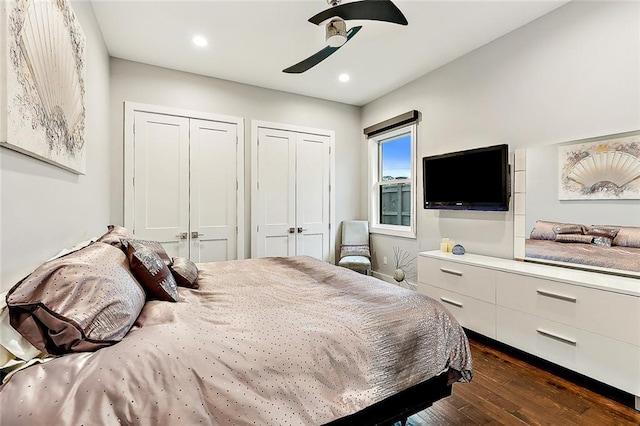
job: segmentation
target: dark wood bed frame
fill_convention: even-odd
[[[439,375],[413,386],[355,413],[328,423],[324,426],[337,426],[358,425],[367,426],[372,425],[381,426],[392,425],[399,421],[404,426],[408,417],[431,406],[434,402],[451,395],[452,385],[448,383],[448,372],[446,371]]]

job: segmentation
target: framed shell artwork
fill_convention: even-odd
[[[84,174],[86,170],[85,121],[85,36],[73,11],[67,0],[7,0],[5,4],[5,18],[3,31],[6,36],[5,56],[2,61],[6,72],[6,115],[1,119],[6,120],[0,141],[3,146],[58,166],[77,174]]]
[[[558,196],[560,200],[585,200],[640,199],[640,131],[622,135],[616,135],[588,142],[568,145],[559,146],[559,175]]]

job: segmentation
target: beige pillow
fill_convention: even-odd
[[[197,282],[198,274],[198,269],[194,262],[186,258],[174,257],[172,263],[169,267],[178,285],[184,287],[197,289],[199,286]]]
[[[43,352],[55,354],[90,351],[114,344],[124,337],[136,320],[145,303],[145,292],[132,275],[126,258],[122,251],[105,243],[97,242],[80,250],[45,263],[11,289],[6,300],[9,311],[11,325],[34,346]]]
[[[553,228],[555,234],[584,234],[585,228],[583,225],[571,224],[572,225],[567,225],[557,226]]]
[[[618,231],[614,239],[613,237],[612,245],[616,246],[620,246],[636,248],[640,248],[640,227],[622,226],[602,225],[598,225],[594,227],[601,228],[618,229]]]
[[[99,237],[97,241],[112,245],[121,248],[121,239],[130,239],[134,238],[133,234],[126,228],[118,225],[108,225],[108,231],[100,237]]]
[[[593,242],[594,236],[589,235],[575,234],[558,234],[554,240],[558,242],[573,243],[583,243],[590,244]]]
[[[556,234],[555,228],[563,229],[563,227],[574,226],[582,226],[582,225],[570,223],[553,222],[540,220],[537,220],[534,227],[531,232],[530,239],[549,240],[555,240]]]
[[[600,227],[590,226],[585,229],[585,235],[591,235],[597,237],[604,237],[609,238],[612,240],[614,239],[619,231],[619,228],[612,228]]]
[[[365,244],[366,245],[347,245],[343,244],[341,247],[340,259],[346,256],[362,256],[370,258],[371,257],[370,250],[369,246]]]
[[[156,253],[165,264],[165,265],[169,266],[172,262],[171,258],[160,243],[156,241],[145,240],[131,239],[121,239],[121,246],[125,253],[127,248],[130,241],[134,241],[138,244],[144,245],[149,248]]]
[[[607,247],[611,247],[612,245],[612,238],[604,236],[595,236],[592,243],[597,246]]]
[[[155,299],[174,302],[178,301],[179,297],[177,289],[177,284],[168,267],[163,261],[150,247],[135,240],[127,240],[126,255],[132,271],[135,277],[145,289],[151,299]]]

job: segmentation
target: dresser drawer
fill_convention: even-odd
[[[496,271],[491,269],[437,259],[418,256],[418,278],[419,282],[430,285],[492,303],[495,303],[495,289]]]
[[[495,305],[490,303],[452,292],[433,286],[427,284],[417,283],[417,291],[427,295],[443,304],[454,316],[461,325],[466,328],[495,339],[496,309]]]
[[[498,305],[521,311],[635,345],[640,345],[640,298],[632,296],[527,276],[496,271],[497,277],[496,297]]]
[[[572,370],[636,395],[640,394],[640,365],[638,361],[640,354],[640,348],[636,346],[532,315],[499,306],[497,310],[497,340],[525,351]]]

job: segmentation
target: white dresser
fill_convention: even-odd
[[[469,254],[459,256],[436,251],[418,253],[418,290],[442,302],[456,317],[464,327],[635,395],[635,408],[640,410],[640,279],[629,278],[512,260]]]

